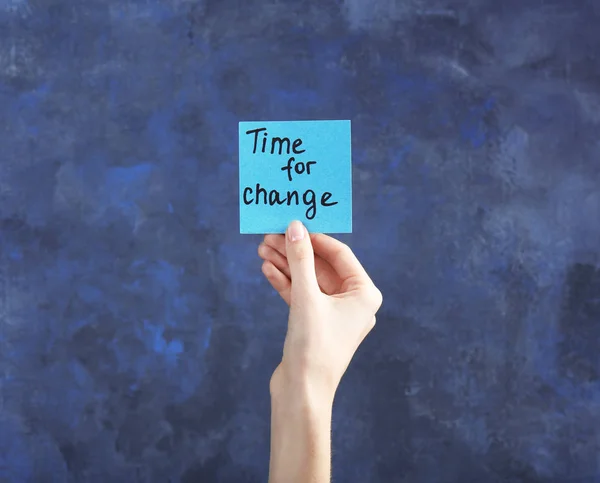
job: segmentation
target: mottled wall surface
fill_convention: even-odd
[[[355,234],[346,237],[380,286],[385,298],[377,326],[358,353],[338,393],[334,415],[334,471],[337,482],[461,483],[466,482],[600,482],[600,3],[595,0],[345,0],[239,0],[1,0],[0,5],[0,482],[265,482],[268,468],[269,402],[268,381],[281,353],[287,309],[262,279],[256,248],[259,238],[238,235],[237,128],[238,120],[352,119],[353,128]]]

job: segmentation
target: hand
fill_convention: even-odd
[[[281,363],[277,368],[271,380],[271,391],[283,390],[283,386],[297,385],[308,386],[333,399],[337,387],[359,345],[375,325],[375,315],[382,303],[382,296],[348,246],[324,234],[309,235],[305,227],[299,222],[292,222],[288,228],[286,235],[267,235],[259,247],[259,254],[264,261],[262,271],[272,286],[290,307],[288,326]]]

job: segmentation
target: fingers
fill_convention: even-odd
[[[310,234],[314,253],[316,271],[319,285],[326,294],[337,293],[341,291],[346,292],[355,289],[360,290],[360,299],[364,301],[375,314],[382,305],[382,295],[370,278],[350,248],[343,243],[327,235],[321,234]],[[282,235],[266,235],[264,240],[267,245],[286,258],[286,237]]]
[[[286,244],[284,235],[266,235],[263,242],[259,247],[259,254],[263,259],[272,261],[275,266],[287,275],[290,276],[289,268],[286,256]],[[318,284],[323,292],[328,295],[331,295],[338,292],[342,282],[330,265],[319,256],[315,256],[315,267]]]
[[[258,252],[259,256],[264,260],[270,261],[278,270],[285,274],[288,279],[291,277],[288,263],[287,258],[274,248],[270,246],[263,242],[259,245]]]
[[[372,283],[370,278],[348,245],[345,244],[327,235],[321,234],[315,234],[312,238],[315,253],[330,264],[342,280],[355,279]]]
[[[370,278],[350,248],[345,244],[334,238],[324,234],[311,234],[311,238],[314,252],[317,259],[320,258],[329,263],[332,268],[340,277],[343,280],[353,277],[361,277],[370,282]],[[285,239],[284,235],[267,235],[264,242],[285,256]]]
[[[303,296],[313,295],[320,292],[316,276],[314,252],[308,232],[302,223],[298,221],[293,221],[289,226],[286,233],[286,253],[291,275],[292,287],[292,291],[297,294]]]
[[[343,282],[342,291],[350,291],[354,289],[359,289],[360,297],[374,314],[378,311],[382,304],[383,300],[382,295],[352,251],[347,245],[327,235],[321,234],[315,234],[312,238],[313,247],[315,254],[330,264],[332,268],[337,274]]]
[[[321,289],[325,294],[330,295],[337,293],[341,286],[341,280],[337,276],[329,264],[319,257],[315,256],[315,266],[317,277],[317,281]]]
[[[276,250],[284,256],[286,256],[286,248],[285,235],[279,235],[269,234],[264,236],[264,243],[269,246]]]
[[[278,292],[285,302],[289,305],[291,298],[291,280],[283,273],[270,261],[264,261],[262,267],[262,271],[265,276],[274,289]]]

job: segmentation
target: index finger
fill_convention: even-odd
[[[330,236],[323,234],[315,234],[311,236],[314,252],[329,263],[342,280],[346,280],[354,278],[373,283],[365,270],[349,246]]]

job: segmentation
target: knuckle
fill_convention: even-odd
[[[345,259],[350,255],[352,254],[352,250],[351,249],[347,244],[343,243],[341,243],[341,244],[334,256],[336,262]]]
[[[373,309],[376,311],[380,308],[383,302],[383,296],[381,292],[378,288],[373,285],[368,291],[367,298]]]
[[[353,252],[349,245],[342,243],[342,245],[340,248],[340,253],[342,257],[347,257],[353,255]]]
[[[353,252],[348,244],[342,242],[341,245],[340,249],[343,253],[347,254],[351,252]]]

